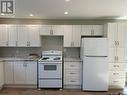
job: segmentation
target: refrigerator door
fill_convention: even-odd
[[[84,57],[83,68],[83,90],[94,91],[107,91],[108,89],[108,61],[107,57]]]
[[[84,45],[83,48],[84,48],[83,50],[84,52],[83,51],[84,55],[95,56],[108,56],[108,42],[107,38],[83,38],[82,44]]]

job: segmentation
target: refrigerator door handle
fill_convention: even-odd
[[[107,56],[87,56],[89,55],[85,56],[86,57],[109,57]]]

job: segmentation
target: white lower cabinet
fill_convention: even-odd
[[[81,87],[81,71],[82,73],[81,67],[82,63],[81,62],[69,61],[65,61],[64,64],[64,88],[73,88],[80,89]]]
[[[14,62],[12,61],[5,61],[4,64],[4,74],[5,84],[14,84],[14,70],[13,65],[14,67]]]
[[[35,61],[6,61],[4,66],[5,74],[5,84],[18,85],[22,84],[23,85],[37,85],[37,62]]]
[[[22,61],[16,61],[13,63],[14,67],[14,84],[25,84],[25,74],[26,70],[25,72],[26,67],[25,69],[25,63]]]
[[[0,90],[2,88],[4,84],[4,80],[3,71],[3,62],[0,62]]]
[[[119,89],[120,88],[124,88],[125,84],[125,63],[109,63],[109,88],[115,89],[118,88]]]

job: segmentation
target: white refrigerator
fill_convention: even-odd
[[[82,38],[81,55],[81,56],[83,60],[83,81],[82,79],[83,85],[83,90],[90,91],[108,91],[108,43],[107,38]]]

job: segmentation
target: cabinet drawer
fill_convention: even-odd
[[[121,71],[125,70],[125,63],[110,63],[109,66],[109,70],[114,71]]]
[[[80,70],[81,68],[81,64],[77,62],[65,62],[64,64],[64,68],[67,69],[72,69],[70,70],[76,69]]]
[[[125,85],[125,79],[119,78],[121,79],[110,79],[109,82],[109,87],[112,88],[123,88]]]
[[[116,79],[121,78],[125,78],[125,72],[123,71],[110,71],[109,74],[109,78],[112,79],[112,78]]]
[[[73,77],[73,76],[77,77],[81,77],[81,71],[77,70],[65,70],[64,72],[64,76]]]
[[[80,85],[81,83],[81,79],[76,77],[65,77],[64,80],[64,84],[67,85]]]

